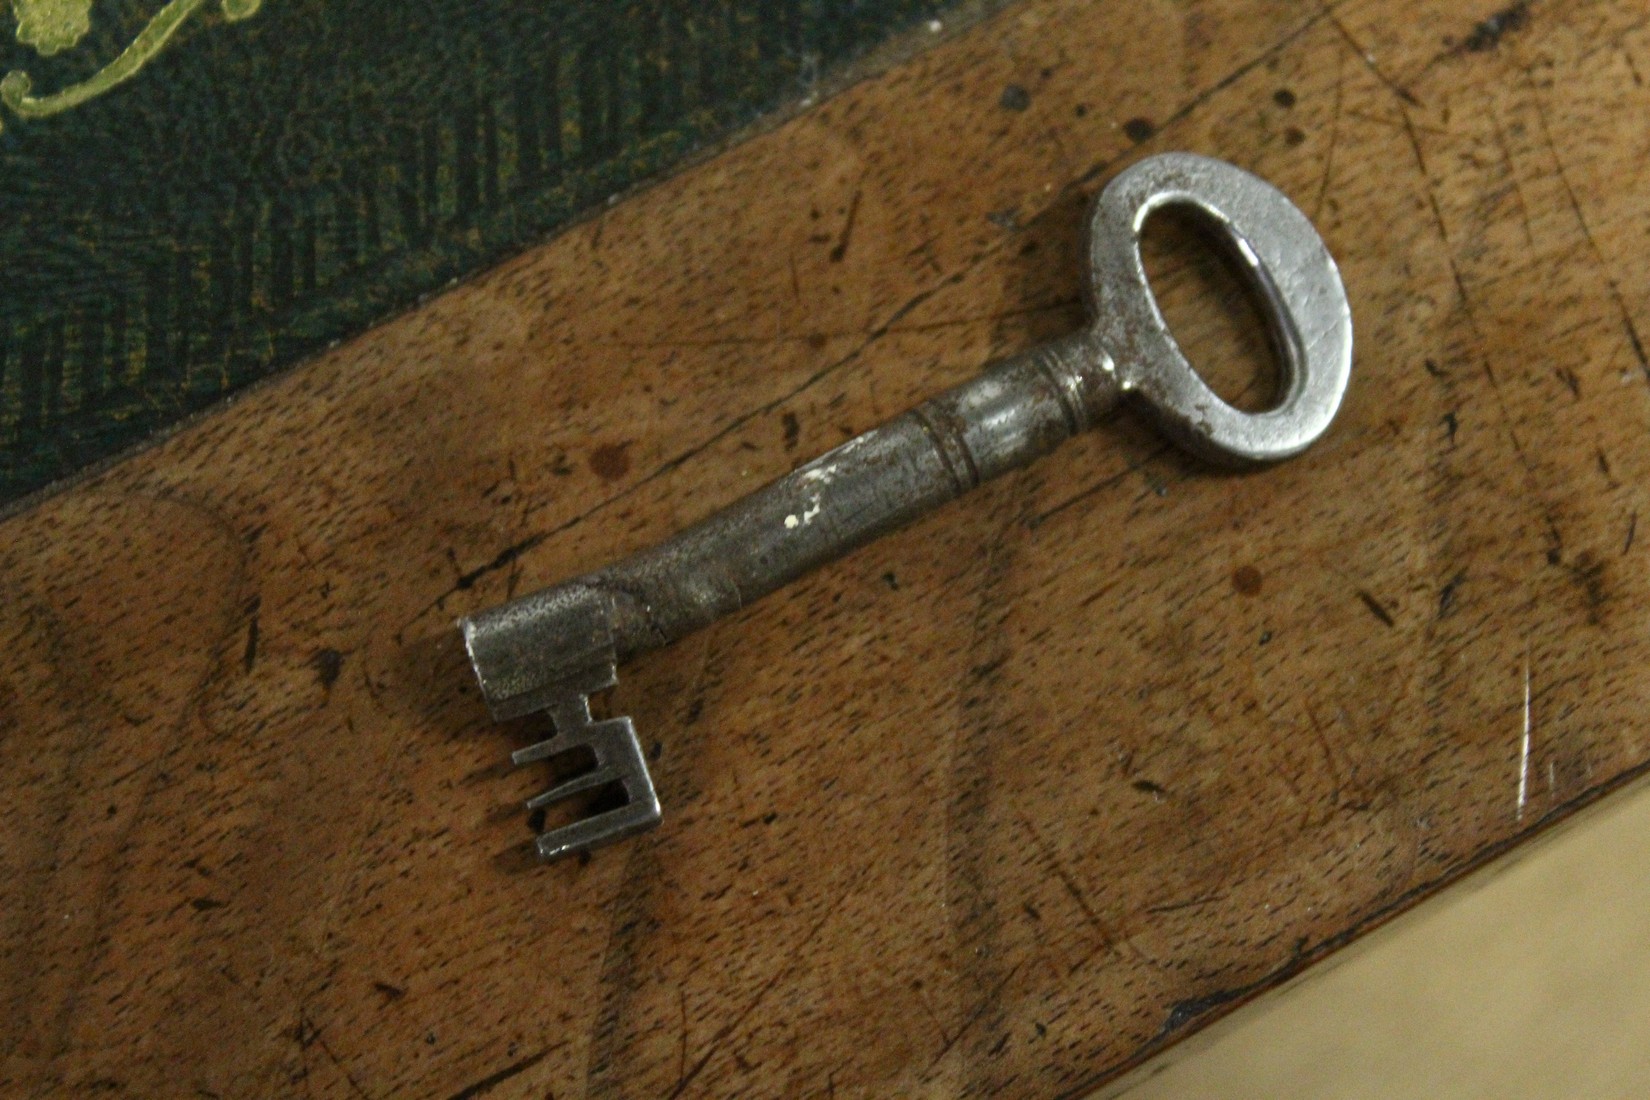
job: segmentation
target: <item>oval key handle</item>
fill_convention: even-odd
[[[1310,221],[1286,196],[1265,181],[1228,163],[1188,153],[1168,153],[1140,161],[1113,179],[1097,199],[1090,227],[1089,255],[1094,338],[1111,356],[1121,395],[1144,408],[1176,443],[1202,457],[1227,464],[1272,461],[1298,454],[1323,434],[1335,416],[1349,380],[1352,357],[1351,311],[1336,264]],[[1282,370],[1279,401],[1265,412],[1249,413],[1230,406],[1207,386],[1180,350],[1152,294],[1139,247],[1143,228],[1153,212],[1172,206],[1188,208],[1238,264],[1258,293]]]

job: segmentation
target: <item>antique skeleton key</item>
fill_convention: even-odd
[[[466,647],[492,715],[501,719],[547,710],[555,735],[514,754],[516,764],[577,753],[595,764],[528,801],[532,811],[599,788],[619,791],[617,803],[538,836],[537,851],[546,860],[589,850],[659,823],[660,805],[631,718],[593,720],[587,699],[616,682],[616,665],[631,655],[666,645],[993,478],[1046,454],[1121,403],[1145,411],[1171,440],[1197,455],[1225,464],[1269,462],[1298,454],[1327,430],[1348,384],[1352,352],[1351,314],[1336,265],[1308,219],[1277,189],[1232,164],[1178,152],[1144,159],[1117,176],[1098,197],[1091,218],[1089,244],[1090,323],[1082,332],[988,366],[981,374],[807,464],[649,550],[461,621]],[[1211,392],[1184,358],[1155,303],[1142,262],[1138,239],[1150,213],[1170,205],[1188,209],[1245,271],[1263,305],[1283,375],[1275,406],[1259,414],[1239,411]]]

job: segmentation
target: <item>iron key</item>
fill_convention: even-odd
[[[1335,263],[1310,222],[1282,193],[1258,178],[1227,163],[1182,152],[1143,159],[1117,176],[1096,200],[1088,229],[1090,324],[1081,332],[989,366],[978,376],[831,451],[656,546],[601,569],[464,619],[459,626],[490,711],[499,720],[547,710],[554,736],[514,754],[516,764],[581,752],[595,764],[528,802],[534,810],[600,787],[623,791],[619,803],[537,837],[537,852],[547,860],[584,851],[658,824],[661,807],[631,719],[593,720],[588,696],[616,683],[616,666],[629,656],[668,644],[995,477],[1031,462],[1092,425],[1121,401],[1147,413],[1170,439],[1195,454],[1220,463],[1265,463],[1299,454],[1328,428],[1351,376],[1352,338],[1349,304]],[[1154,210],[1183,207],[1227,250],[1257,291],[1282,370],[1275,406],[1257,414],[1234,409],[1204,385],[1175,343],[1150,291],[1139,248],[1140,231]]]

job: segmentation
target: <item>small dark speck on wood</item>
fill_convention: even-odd
[[[1460,49],[1465,52],[1479,53],[1493,50],[1507,33],[1524,29],[1530,23],[1529,0],[1519,1],[1495,13],[1475,26],[1472,32],[1462,43]]]
[[[1458,588],[1466,578],[1465,572],[1457,574],[1449,581],[1443,587],[1440,591],[1438,602],[1438,617],[1443,618],[1452,610]]]
[[[333,648],[322,648],[313,655],[310,663],[323,690],[330,690],[338,680],[344,663],[344,654]]]
[[[247,630],[243,656],[244,669],[248,673],[252,672],[256,661],[259,639],[259,615],[261,607],[261,596],[254,594],[248,601],[246,606]]]
[[[1581,399],[1581,388],[1580,381],[1575,372],[1566,366],[1555,367],[1555,373],[1558,378],[1570,391],[1575,399]]]
[[[1359,598],[1373,615],[1388,627],[1391,628],[1396,626],[1394,618],[1381,602],[1369,592],[1360,589],[1356,592]]]
[[[1130,140],[1137,144],[1150,140],[1157,132],[1155,124],[1148,119],[1141,117],[1137,117],[1129,120],[1123,124],[1123,131]]]
[[[1244,596],[1257,596],[1261,591],[1264,584],[1264,578],[1260,571],[1252,565],[1245,565],[1236,569],[1232,574],[1231,581],[1234,590]]]
[[[992,212],[987,214],[987,220],[998,227],[1011,232],[1018,232],[1021,228],[1018,218],[1017,208],[1010,207],[1006,209]]]
[[[999,105],[1004,109],[1016,112],[1022,112],[1028,109],[1031,103],[1030,93],[1023,86],[1016,84],[1009,84],[1004,88],[999,100]]]
[[[857,218],[857,212],[861,198],[861,192],[856,190],[847,207],[844,224],[837,241],[828,256],[830,263],[841,263],[848,251]]]

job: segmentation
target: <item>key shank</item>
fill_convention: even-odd
[[[655,546],[601,569],[470,618],[463,625],[467,645],[492,712],[501,719],[540,709],[557,692],[557,685],[595,661],[618,660],[663,646],[741,608],[817,567],[902,526],[991,478],[1025,465],[1092,425],[1115,406],[1120,392],[1113,364],[1091,331],[991,364],[980,375],[855,438]]]

